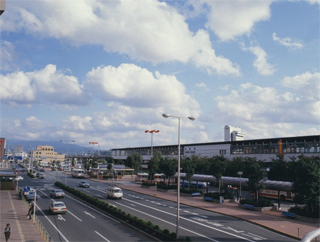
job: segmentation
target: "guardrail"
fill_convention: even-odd
[[[46,242],[51,242],[51,237],[50,235],[38,217],[34,213],[35,219],[35,224],[39,230],[43,238]],[[24,194],[21,194],[21,198],[24,203],[27,206],[25,207],[29,207],[29,203],[25,198],[23,195]],[[20,191],[19,189],[18,187],[18,191]]]

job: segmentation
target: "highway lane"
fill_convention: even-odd
[[[190,236],[193,241],[297,241],[255,225],[238,219],[227,216],[192,207],[180,205],[180,237]],[[67,181],[67,185],[73,187],[116,206],[124,211],[131,213],[131,215],[139,217],[158,225],[163,229],[167,228],[174,233],[176,226],[176,203],[144,195],[129,191],[124,191],[124,198],[121,200],[112,200],[106,198],[106,191],[108,184],[98,182],[90,181],[91,188],[79,188],[78,185],[81,179],[72,178],[68,176]],[[64,183],[65,174],[59,172],[60,176],[56,176]],[[48,172],[48,180],[50,178],[50,172]],[[57,172],[51,178],[54,179]]]
[[[25,178],[25,180],[31,187],[35,188],[40,198],[35,205],[37,205],[36,214],[51,236],[53,241],[150,241],[151,238],[130,227],[125,224],[114,219],[87,205],[68,195],[63,198],[53,199],[49,197],[50,190],[54,187],[53,183],[47,184],[50,179],[44,180],[36,180]],[[66,214],[51,214],[49,207],[50,202],[55,200],[61,200],[66,204],[68,211]]]

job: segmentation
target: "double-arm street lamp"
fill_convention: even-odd
[[[161,115],[165,118],[173,117],[178,119],[178,159],[177,178],[177,208],[176,227],[176,238],[178,241],[179,237],[179,219],[180,201],[180,124],[181,118],[187,118],[193,121],[197,118],[191,117],[182,117],[165,114],[163,114]]]
[[[158,133],[161,131],[157,130],[146,130],[145,133],[151,133],[151,159],[153,156],[153,133]]]
[[[67,147],[66,160],[68,156],[68,146],[69,142],[76,142],[73,140],[70,141],[60,140],[60,142],[64,142],[67,143]],[[65,186],[67,182],[67,171],[65,171]]]

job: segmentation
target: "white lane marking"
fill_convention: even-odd
[[[255,237],[254,239],[259,240],[266,240],[266,238],[260,236],[249,232],[247,233]]]
[[[68,210],[68,213],[75,217],[77,219],[82,222],[82,220]]]
[[[63,218],[63,216],[59,214],[58,217],[59,221],[60,220],[66,221],[67,220]]]
[[[63,238],[65,242],[69,242],[67,239],[62,233],[51,221],[43,212],[38,206],[37,204],[36,207],[38,208],[38,212],[39,210],[42,214],[48,221],[59,234],[62,238],[63,236]]]
[[[95,218],[95,216],[94,216],[88,212],[84,211],[84,213],[92,217],[93,218]]]
[[[96,195],[99,197],[104,198],[104,197],[100,195]]]
[[[93,231],[100,236],[100,237],[109,242],[111,241],[109,240],[96,231]]]
[[[101,214],[99,215],[103,215],[103,216],[108,218],[108,219],[112,220],[117,223],[121,223],[120,222],[116,220],[109,216],[108,216],[105,214],[89,206],[84,203],[83,203],[68,195],[67,196],[67,197],[75,201],[80,204],[81,204],[86,207],[96,212],[97,213]]]
[[[203,226],[209,228],[213,230],[219,231],[219,232],[227,234],[231,236],[232,236],[245,240],[249,241],[254,242],[254,241],[248,239],[225,231],[203,224],[200,223],[183,217],[180,217],[180,219],[183,219],[190,222],[195,223],[201,226]],[[129,201],[145,207],[158,211],[162,213],[164,213],[168,214],[172,216],[176,216],[176,214],[174,214],[157,209],[143,204],[129,200],[129,199],[124,198],[122,199],[127,200]],[[120,204],[123,206],[125,205]],[[147,214],[150,216],[152,215]]]
[[[121,204],[121,205],[130,209],[149,216],[157,219],[161,221],[169,224],[173,226],[176,226],[176,224],[171,223],[166,220],[161,219],[158,217],[153,216],[149,214],[142,212],[141,211],[128,206],[124,205]],[[203,237],[207,239],[215,242],[220,242],[204,235],[198,233],[190,230],[183,227],[179,226],[180,229],[183,229],[191,233],[193,233],[199,236]]]

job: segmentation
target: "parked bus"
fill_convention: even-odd
[[[85,171],[82,169],[73,169],[71,172],[72,177],[79,178],[84,178],[85,176]]]
[[[148,180],[148,178],[149,174],[147,173],[138,173],[135,180],[137,182],[142,182]]]
[[[260,197],[269,198],[278,199],[278,192],[277,190],[263,189],[261,191],[260,189],[259,195]],[[280,200],[283,201],[293,201],[295,194],[291,192],[284,191],[280,191]]]

